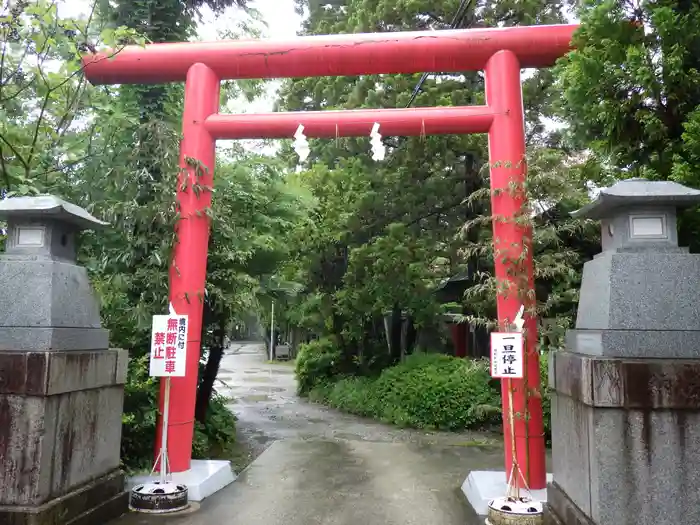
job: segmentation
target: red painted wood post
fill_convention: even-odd
[[[486,100],[495,115],[489,134],[489,154],[491,166],[492,214],[506,219],[501,221],[495,218],[493,222],[495,273],[499,282],[508,282],[508,293],[499,293],[497,297],[498,319],[502,326],[513,321],[522,303],[528,307],[534,305],[534,283],[532,249],[532,232],[529,226],[513,222],[525,203],[524,195],[512,193],[508,188],[513,182],[521,188],[526,178],[524,119],[519,60],[513,52],[503,50],[493,55],[486,65]],[[526,346],[526,379],[512,380],[515,416],[515,453],[527,485],[534,490],[546,488],[545,447],[541,398],[537,395],[528,396],[527,391],[539,392],[539,360],[537,350],[537,326],[535,317],[526,316],[525,330]],[[513,462],[509,423],[506,416],[508,408],[507,382],[502,380],[506,470],[510,474]],[[524,249],[526,252],[522,266],[516,268],[511,261],[519,259]]]
[[[169,299],[177,314],[189,316],[186,377],[172,377],[168,431],[169,462],[172,472],[187,471],[190,467],[194,427],[194,419],[202,325],[203,303],[205,284],[210,222],[205,210],[211,206],[211,191],[193,191],[193,184],[211,188],[213,183],[213,172],[215,165],[215,140],[205,128],[205,119],[219,110],[220,81],[217,75],[206,65],[198,63],[190,67],[186,77],[183,120],[183,137],[180,148],[180,173],[178,183],[177,199],[179,207],[179,218],[176,228],[176,242],[170,273],[170,290]],[[155,457],[160,453],[160,423],[157,428]],[[160,400],[161,414],[163,409],[164,381],[161,385]]]

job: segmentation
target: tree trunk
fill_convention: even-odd
[[[406,355],[412,354],[414,349],[416,345],[417,337],[417,330],[412,317],[408,316],[406,320],[406,327],[405,346],[404,350]]]
[[[214,390],[214,386],[224,352],[224,338],[226,334],[226,319],[221,315],[214,334],[212,347],[210,348],[208,356],[199,386],[196,399],[195,414],[196,420],[202,423],[205,421],[210,401]]]
[[[402,333],[402,311],[398,305],[394,305],[391,316],[390,331],[390,342],[389,346],[392,365],[393,364],[400,362],[402,353],[401,337]]]

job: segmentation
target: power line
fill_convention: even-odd
[[[449,26],[449,29],[456,29],[461,25],[474,0],[461,0],[460,4]],[[405,108],[409,108],[415,100],[420,91],[423,84],[430,74],[431,73],[423,73],[420,79],[414,89],[412,95]],[[388,138],[384,137],[382,142],[387,146],[397,149],[401,148],[408,143],[405,137],[398,137],[398,143],[391,143]],[[389,160],[390,164],[394,158],[393,155]]]
[[[473,2],[473,0],[462,0],[458,9],[453,18],[449,28],[454,30],[460,26]],[[409,108],[415,100],[420,91],[423,84],[430,74],[426,72],[422,74],[422,75],[415,87],[409,101],[405,107]]]

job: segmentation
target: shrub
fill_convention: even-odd
[[[130,472],[152,468],[157,425],[159,380],[148,376],[148,355],[130,360],[125,393],[122,427],[121,456],[123,467]],[[211,401],[205,424],[196,423],[193,445],[193,457],[198,458],[220,457],[225,455],[235,441],[235,416],[225,405],[226,399],[216,394]]]
[[[148,372],[149,368],[148,356],[142,356],[130,360],[125,388],[124,403],[122,422],[121,457],[124,467],[130,471],[152,468],[154,447],[156,438],[156,427],[159,385],[157,378],[150,377]]]
[[[381,419],[381,412],[379,408],[374,387],[376,380],[366,377],[345,377],[332,382],[328,381],[318,384],[308,392],[309,401],[327,404],[340,410],[358,415]]]
[[[475,361],[436,354],[415,354],[400,364],[384,370],[378,378],[358,377],[337,378],[337,371],[329,365],[324,368],[325,373],[316,375],[316,381],[305,383],[309,399],[351,413],[402,426],[451,430],[458,430],[493,423],[500,423],[501,413],[500,383],[490,378],[488,360]],[[540,372],[544,429],[547,443],[551,445],[551,402],[548,387],[548,352],[540,356]],[[315,363],[323,362],[327,364],[326,357],[334,353],[331,345],[323,346],[328,353],[321,353],[318,346],[314,351]]]
[[[345,378],[334,383],[318,382],[310,395],[311,400],[323,401],[336,408],[357,414],[371,417],[402,426],[437,429],[454,430],[473,427],[491,422],[499,411],[500,401],[497,383],[490,378],[488,362],[462,359],[436,354],[415,354],[402,363],[387,369],[376,379],[362,378]]]
[[[229,399],[214,392],[210,401],[204,424],[196,420],[192,455],[193,459],[209,459],[219,457],[228,458],[236,441],[236,416],[226,405]]]
[[[301,345],[295,363],[295,370],[297,381],[297,386],[299,395],[307,395],[311,389],[320,384],[330,381],[338,375],[340,371],[339,367],[341,354],[332,339],[328,338],[323,338]]]

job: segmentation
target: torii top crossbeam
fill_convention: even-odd
[[[103,53],[84,57],[85,73],[92,84],[159,83],[185,81],[188,70],[195,63],[204,63],[222,80],[262,78],[279,78],[432,72],[455,72],[481,70],[496,52],[507,49],[516,55],[522,68],[549,67],[569,50],[572,36],[578,25],[551,25],[542,26],[414,32],[379,33],[300,37],[288,40],[229,40],[210,42],[166,43],[126,47],[110,59]]]

